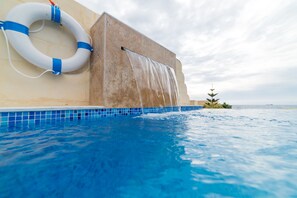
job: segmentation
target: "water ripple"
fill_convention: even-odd
[[[105,119],[98,121],[84,122],[39,128],[32,130],[13,131],[0,133],[0,195],[7,197],[20,197],[25,194],[32,197],[42,197],[50,195],[57,197],[144,197],[209,197],[297,197],[297,155],[297,110],[240,110],[205,110],[182,113],[148,114],[133,118]]]

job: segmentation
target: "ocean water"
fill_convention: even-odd
[[[0,132],[0,197],[132,197],[297,197],[297,110],[293,108],[269,109],[248,109],[242,107],[231,110],[204,110],[182,113],[149,114],[137,117],[102,119],[95,121],[71,123],[63,123],[52,126]]]

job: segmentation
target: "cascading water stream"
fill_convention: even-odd
[[[126,51],[128,57],[133,71],[134,78],[136,82],[136,86],[139,97],[139,101],[143,112],[143,107],[152,107],[157,106],[166,107],[171,106],[169,107],[179,106],[179,91],[177,82],[174,70],[170,67],[166,65],[157,62],[149,58],[136,53],[124,48],[121,48]]]
[[[181,107],[179,99],[180,101],[180,96],[179,98],[180,94],[179,91],[178,84],[174,69],[170,67],[171,72],[173,77],[174,82],[176,86],[175,95],[177,101],[177,105],[179,109],[178,109],[181,113]]]

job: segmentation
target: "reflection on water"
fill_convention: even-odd
[[[292,197],[297,196],[297,169],[295,165],[297,161],[297,111],[291,110],[239,109],[241,110],[205,110],[183,113],[149,114],[134,118],[102,119],[97,121],[58,125],[31,130],[0,132],[0,195],[7,197],[19,197],[25,194],[29,197],[40,197],[50,195],[58,197],[194,197]]]

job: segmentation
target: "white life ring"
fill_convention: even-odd
[[[52,69],[54,74],[58,75],[64,72],[72,72],[82,67],[86,63],[90,56],[92,49],[90,43],[90,39],[88,35],[77,21],[65,12],[61,11],[58,7],[40,3],[24,3],[13,8],[8,14],[3,24],[4,29],[7,35],[9,42],[18,53],[29,62],[39,67],[47,70]],[[29,37],[29,27],[35,22],[40,20],[50,20],[64,26],[72,32],[77,41],[77,46],[78,48],[75,54],[71,57],[66,59],[52,58],[42,53],[34,47]]]

